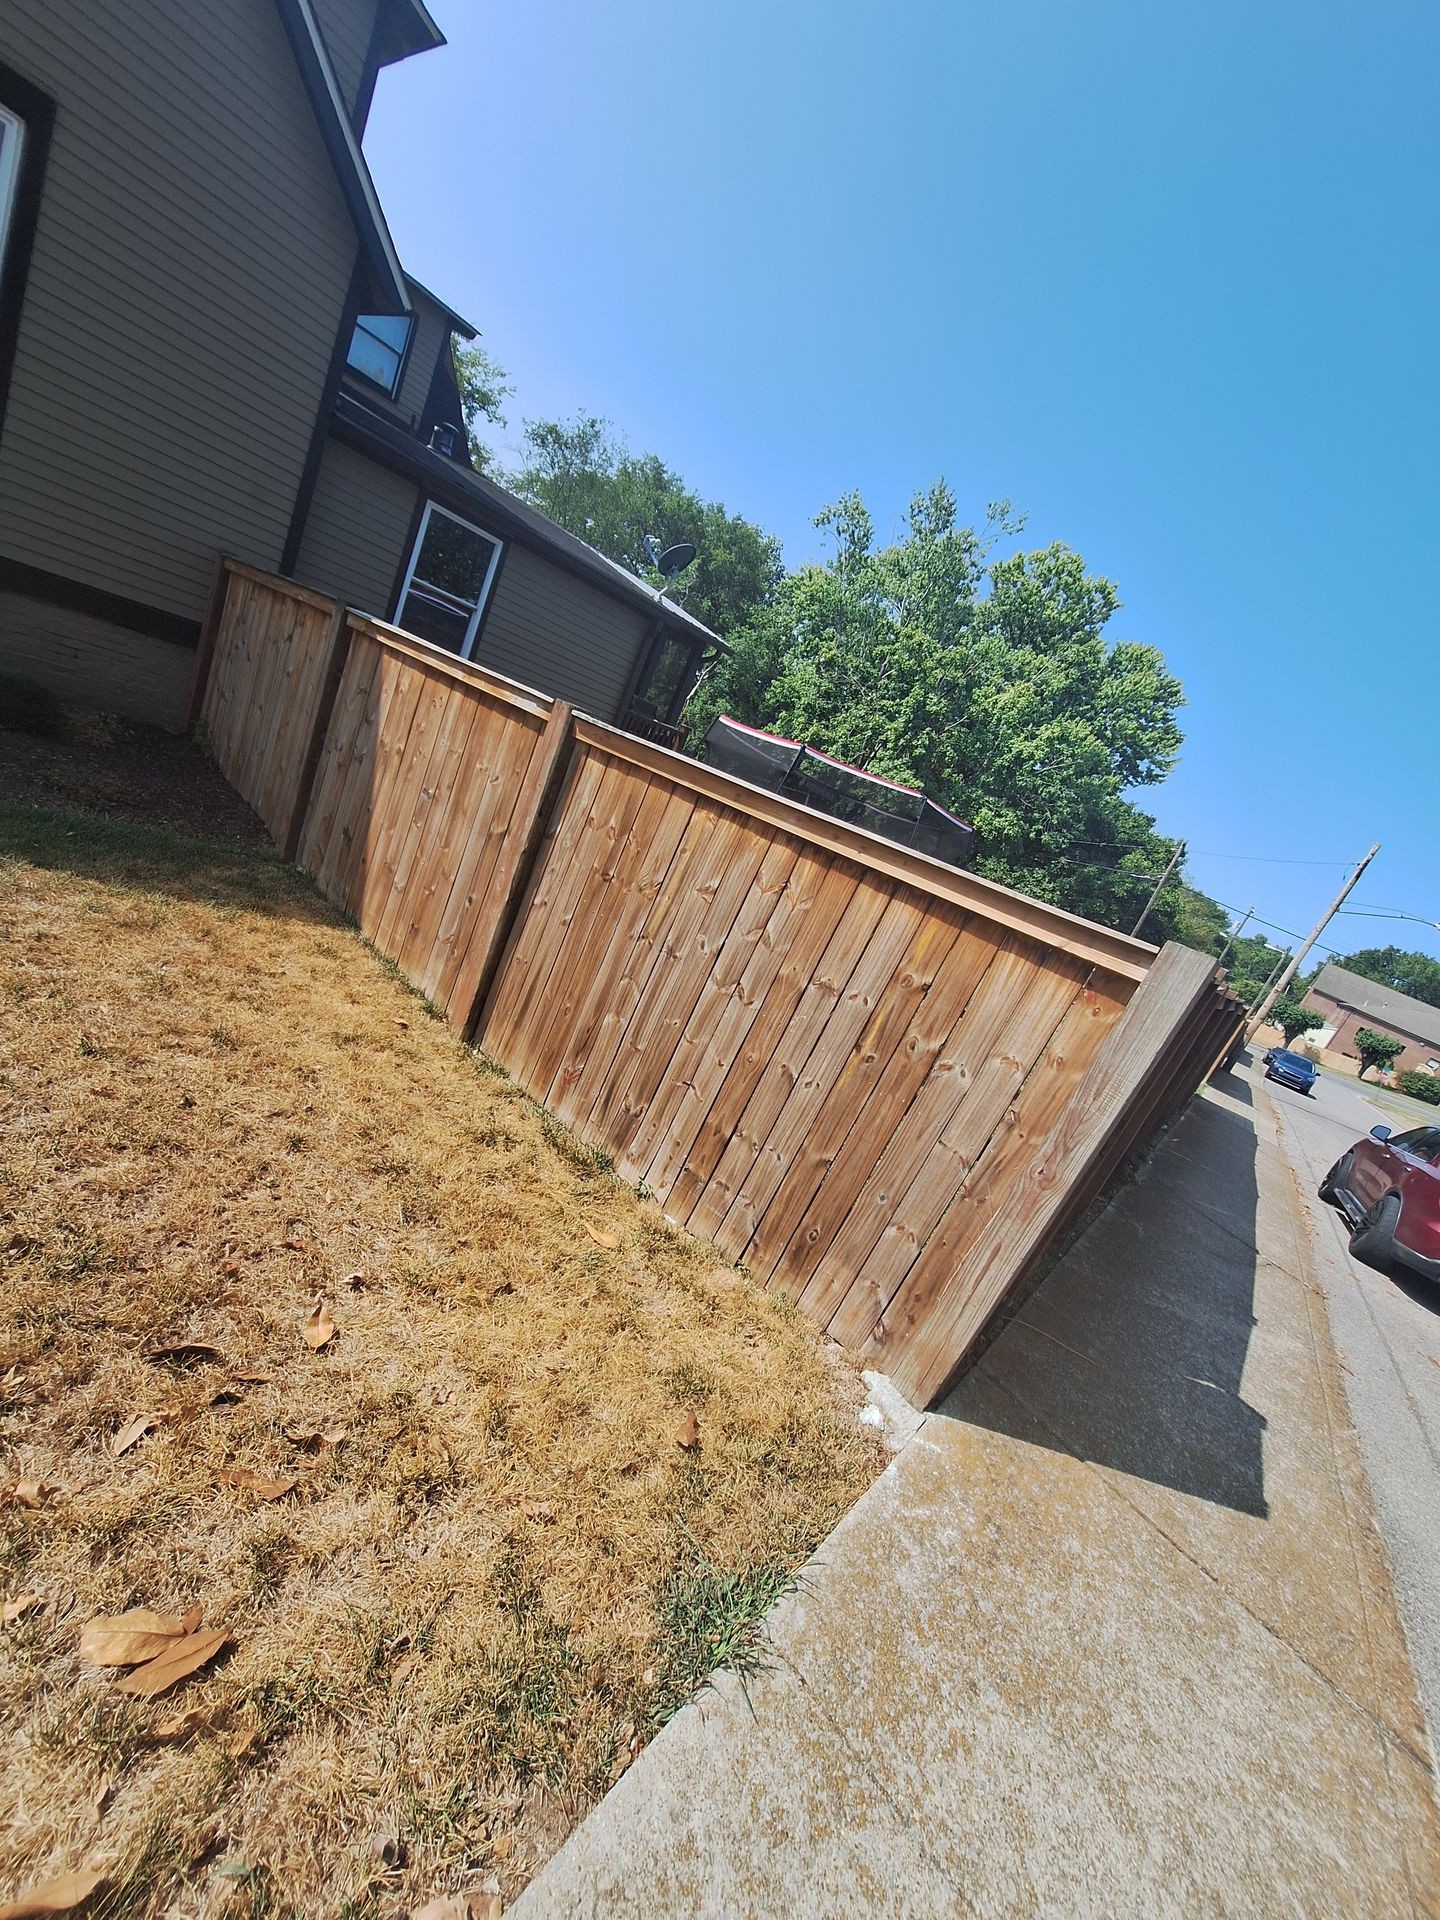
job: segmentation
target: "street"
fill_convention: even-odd
[[[1316,1256],[1336,1345],[1345,1366],[1345,1388],[1387,1553],[1434,1749],[1440,1729],[1440,1495],[1440,1288],[1400,1267],[1384,1274],[1349,1257],[1345,1218],[1315,1197],[1321,1177],[1347,1147],[1378,1123],[1403,1131],[1406,1122],[1370,1103],[1358,1085],[1323,1069],[1310,1098],[1268,1080],[1262,1084],[1281,1115],[1280,1137],[1314,1215]],[[1256,1052],[1254,1078],[1264,1073]]]

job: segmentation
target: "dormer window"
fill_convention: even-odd
[[[413,316],[361,315],[357,320],[348,355],[348,366],[391,397],[395,395],[414,323]]]

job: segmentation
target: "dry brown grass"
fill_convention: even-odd
[[[437,1890],[500,1878],[507,1897],[761,1608],[879,1468],[850,1374],[759,1289],[678,1234],[454,1037],[289,870],[264,854],[187,842],[81,815],[0,814],[0,1349],[0,1491],[31,1480],[59,1489],[40,1509],[0,1509],[0,1591],[42,1594],[46,1607],[1,1635],[0,1893],[98,1854],[109,1878],[87,1913],[389,1915]],[[194,1603],[235,1637],[230,1657],[159,1702],[129,1702],[75,1654],[82,1621],[136,1604],[182,1613]],[[299,1482],[285,1499],[262,1503],[216,1483],[236,1465]],[[227,1364],[156,1365],[142,1349],[181,1338],[214,1343]],[[328,1301],[339,1332],[318,1354],[300,1336],[317,1295]],[[111,1437],[141,1411],[173,1416],[119,1458]],[[205,1720],[187,1739],[157,1745],[155,1729],[191,1707]],[[210,1404],[238,1369],[273,1376]],[[398,1871],[375,1852],[392,1835],[404,1851]],[[676,1436],[693,1410],[702,1436],[690,1450]]]

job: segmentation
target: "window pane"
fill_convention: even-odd
[[[473,608],[460,606],[452,600],[426,588],[418,581],[412,584],[399,610],[396,624],[404,630],[458,654],[463,650]]]
[[[474,606],[479,601],[496,543],[475,529],[438,512],[431,512],[414,570],[414,585],[425,583]]]
[[[413,321],[410,316],[385,316],[363,315],[358,318],[347,357],[350,366],[388,392],[393,392],[398,379],[402,359]]]
[[[18,182],[24,130],[23,122],[7,110],[0,108],[0,276],[3,276],[6,244]]]

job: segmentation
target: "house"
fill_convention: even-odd
[[[402,269],[360,147],[373,90],[384,67],[444,44],[422,0],[139,0],[9,0],[0,15],[0,668],[30,672],[72,700],[179,727],[217,556],[222,552],[309,583],[613,721],[626,718],[663,740],[715,636],[677,605],[472,470],[450,348],[475,330]]]
[[[1358,1060],[1360,1055],[1353,1039],[1356,1031],[1367,1026],[1404,1042],[1404,1051],[1393,1061],[1393,1068],[1440,1072],[1440,1009],[1330,963],[1323,965],[1300,1004],[1323,1014],[1327,1025],[1306,1035],[1307,1043]]]

